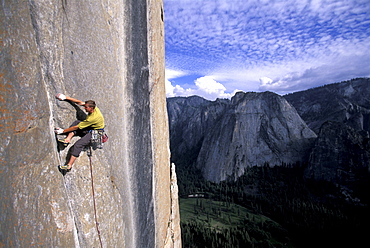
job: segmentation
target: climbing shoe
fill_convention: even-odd
[[[65,146],[66,148],[69,144],[69,142],[66,142],[65,139],[58,139],[58,143],[59,142]]]
[[[61,165],[58,167],[62,170],[68,171],[71,169],[68,169],[68,165],[67,164],[65,165]]]
[[[70,169],[68,169],[68,165],[59,165],[58,168],[59,172],[62,173],[63,177],[64,176],[69,172],[72,170]]]

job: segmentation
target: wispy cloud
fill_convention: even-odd
[[[166,62],[166,68],[204,76],[208,76],[226,88],[222,92],[232,93],[236,89],[257,91],[270,90],[279,93],[289,92],[361,76],[370,76],[370,64],[364,61],[370,61],[370,4],[367,0],[359,1],[318,0],[304,1],[277,1],[267,0],[263,1],[225,0],[165,0]],[[193,79],[194,89],[198,89],[197,81]],[[270,78],[267,83],[263,78]]]

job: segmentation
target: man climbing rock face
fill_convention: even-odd
[[[62,170],[69,171],[76,159],[80,154],[84,147],[88,145],[90,141],[92,135],[91,130],[103,130],[104,126],[104,118],[101,112],[93,100],[89,100],[85,102],[75,99],[59,93],[56,96],[57,99],[62,101],[66,100],[78,104],[76,105],[84,106],[85,110],[88,114],[86,119],[83,121],[79,121],[77,120],[72,123],[70,127],[66,129],[56,128],[54,132],[59,135],[60,134],[65,134],[68,136],[66,138],[58,141],[62,142],[66,146],[68,146],[71,140],[75,135],[81,137],[74,145],[71,150],[71,156],[69,161],[67,164],[58,166]]]

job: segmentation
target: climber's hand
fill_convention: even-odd
[[[57,134],[61,134],[64,133],[64,129],[59,128],[55,128],[54,132]]]
[[[66,100],[66,96],[64,94],[58,93],[56,96],[57,99],[60,100]]]

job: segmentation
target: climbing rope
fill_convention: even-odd
[[[92,148],[93,147],[89,146],[89,149],[87,154],[89,158],[90,162],[90,172],[91,176],[92,192],[93,200],[94,212],[96,228],[98,235],[100,243],[100,247],[103,247],[101,237],[99,228],[99,224],[97,218],[96,203],[95,198],[93,177],[92,162]]]

